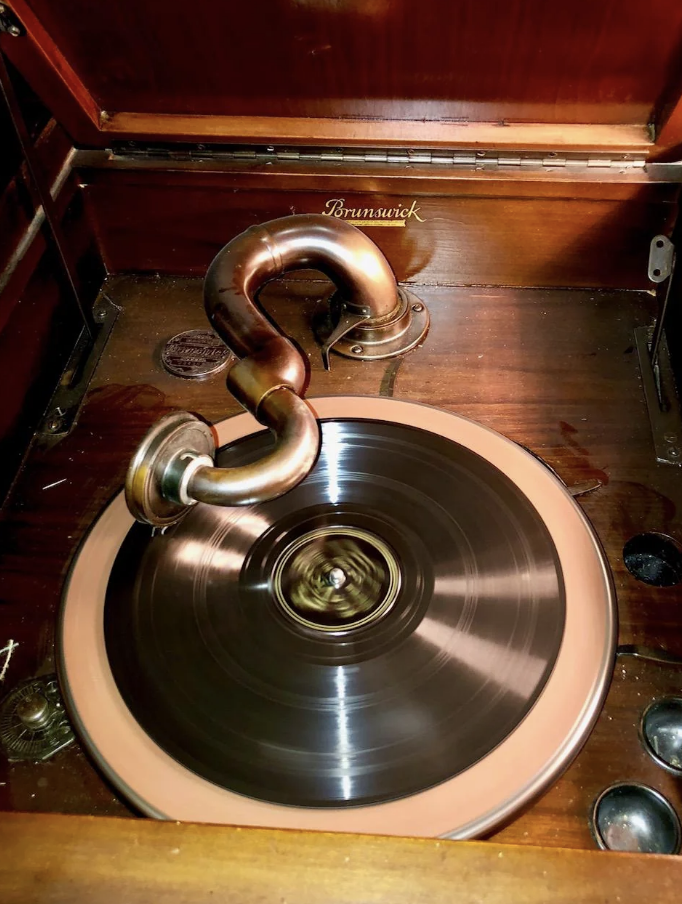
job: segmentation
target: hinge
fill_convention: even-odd
[[[25,35],[25,28],[15,13],[4,3],[0,2],[0,33],[5,33],[13,37],[17,37]]]
[[[499,167],[538,169],[574,168],[626,170],[645,167],[646,159],[633,154],[603,155],[572,154],[565,152],[517,152],[494,150],[434,150],[355,148],[293,148],[269,146],[247,147],[212,144],[148,144],[136,142],[124,142],[113,145],[111,152],[117,158],[139,158],[175,161],[196,161],[207,160],[263,163],[274,162],[340,163],[384,165],[427,165],[464,168],[488,169]]]

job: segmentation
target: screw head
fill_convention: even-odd
[[[12,36],[17,37],[21,35],[21,31],[18,26],[15,25],[11,25],[8,29],[8,33]]]
[[[362,353],[363,351],[363,347],[359,345],[355,345],[350,348],[350,350],[353,354],[358,355]]]
[[[418,313],[422,312],[424,309],[424,305],[420,303],[416,303],[412,305],[412,311]]]
[[[680,449],[675,446],[671,446],[667,451],[668,456],[673,459],[677,459],[681,456]]]
[[[54,434],[59,432],[63,425],[63,420],[59,417],[52,417],[47,421],[46,425],[46,431]]]
[[[106,319],[107,315],[106,309],[102,308],[97,308],[93,310],[93,317],[96,322],[102,322]]]
[[[6,12],[6,8],[4,4],[0,4],[0,14],[2,14]]]

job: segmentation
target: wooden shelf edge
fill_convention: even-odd
[[[32,900],[96,904],[118,900],[131,904],[194,902],[233,900],[245,904],[286,901],[301,904],[347,904],[354,902],[485,902],[489,904],[539,904],[543,902],[666,902],[677,901],[682,874],[682,858],[503,845],[492,842],[459,842],[183,824],[139,819],[4,813],[0,815],[0,884],[4,904]]]
[[[480,148],[499,148],[519,150],[632,153],[647,155],[653,146],[648,127],[644,125],[554,124],[537,123],[519,124],[476,122],[328,119],[282,117],[157,114],[119,112],[102,114],[100,124],[103,133],[113,139],[216,141],[231,143],[343,145]]]

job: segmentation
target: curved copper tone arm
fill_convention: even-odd
[[[333,280],[347,308],[354,313],[365,315],[378,325],[396,315],[399,305],[398,289],[394,275],[383,254],[364,233],[344,221],[324,215],[308,214],[287,217],[249,228],[222,249],[210,265],[204,284],[205,306],[210,321],[232,351],[242,359],[256,355],[262,361],[262,353],[272,341],[276,341],[279,355],[282,336],[253,301],[263,284],[291,270],[302,269],[319,269]],[[284,340],[291,356],[300,359],[299,355],[289,341]]]
[[[319,452],[320,434],[314,415],[302,400],[306,383],[306,364],[295,346],[272,325],[254,301],[259,290],[267,282],[291,270],[307,268],[321,270],[333,280],[348,308],[377,322],[390,319],[400,305],[395,278],[384,256],[368,237],[347,223],[322,215],[298,215],[249,228],[225,246],[211,263],[204,282],[205,310],[215,330],[241,360],[230,369],[226,387],[263,424],[271,429],[276,439],[275,451],[248,468],[248,475],[238,477],[234,469],[199,468],[188,484],[189,495],[198,501],[227,505],[262,501],[279,496],[295,486],[310,470]]]
[[[313,413],[302,398],[306,385],[306,362],[291,342],[269,321],[254,299],[264,284],[290,270],[308,268],[322,271],[336,283],[340,321],[328,346],[348,334],[353,337],[363,328],[362,341],[375,348],[365,357],[390,357],[414,347],[428,328],[428,317],[415,333],[411,311],[425,311],[421,302],[412,306],[406,292],[399,291],[393,272],[380,250],[364,233],[347,223],[324,215],[297,215],[252,227],[228,243],[211,263],[204,284],[205,308],[211,323],[238,359],[227,375],[227,387],[248,411],[275,434],[274,450],[255,463],[237,468],[215,468],[211,463],[213,447],[203,423],[187,413],[170,415],[150,432],[133,459],[126,484],[128,505],[137,519],[157,525],[173,523],[196,501],[222,505],[250,504],[275,498],[297,485],[311,469],[319,452],[320,430]]]

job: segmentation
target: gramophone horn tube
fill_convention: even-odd
[[[199,468],[188,484],[189,496],[198,501],[224,505],[256,503],[283,494],[303,479],[312,467],[319,451],[320,431],[312,412],[301,399],[306,387],[306,363],[295,347],[267,318],[255,302],[258,291],[267,282],[291,270],[309,268],[320,270],[333,280],[347,307],[378,324],[391,319],[400,305],[395,277],[383,254],[367,236],[345,222],[321,215],[298,215],[284,218],[248,229],[225,246],[211,263],[204,284],[205,308],[213,327],[240,360],[229,371],[226,385],[238,400],[275,434],[276,443],[272,453],[252,465],[240,469]]]
[[[264,284],[290,270],[312,268],[326,273],[336,285],[335,305],[340,318],[322,350],[325,358],[333,345],[343,354],[362,355],[368,358],[392,357],[416,347],[428,330],[428,315],[424,313],[414,329],[410,328],[412,311],[424,312],[424,304],[413,304],[408,292],[399,290],[391,268],[380,250],[367,236],[347,222],[316,214],[287,217],[248,229],[225,246],[210,264],[204,284],[205,309],[212,325],[238,359],[227,375],[227,386],[240,403],[274,434],[274,449],[252,464],[231,468],[213,467],[214,440],[207,424],[187,412],[170,413],[150,430],[132,460],[125,485],[129,509],[141,521],[162,527],[177,521],[195,501],[221,505],[251,504],[275,498],[293,488],[309,473],[319,453],[320,431],[314,415],[303,398],[307,383],[307,361],[256,304],[257,294]],[[349,349],[340,350],[339,341],[350,342]]]
[[[307,475],[314,464],[319,450],[319,426],[307,403],[287,388],[279,388],[265,397],[260,406],[258,419],[273,432],[276,441],[273,450],[252,464],[226,469],[204,466],[197,470],[187,485],[189,496],[197,501],[217,505],[242,505],[251,504],[281,495],[294,487]]]
[[[356,313],[365,313],[376,326],[395,315],[399,305],[398,289],[394,275],[383,254],[363,232],[343,221],[323,215],[311,214],[287,217],[249,228],[225,246],[211,263],[205,279],[204,294],[207,314],[215,329],[234,353],[241,359],[259,353],[271,340],[284,338],[254,302],[258,290],[267,282],[291,270],[302,269],[319,269],[331,278],[349,309]],[[299,356],[292,344],[286,340],[293,355]]]

